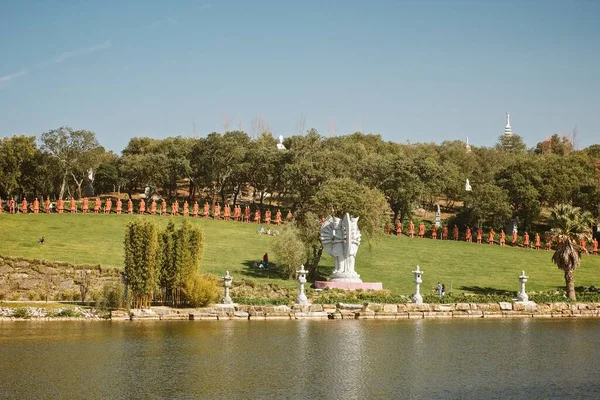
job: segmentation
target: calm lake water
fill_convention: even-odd
[[[24,322],[0,323],[0,399],[100,399],[123,398],[168,399],[436,399],[490,399],[501,398],[548,399],[553,398],[600,399],[600,320],[528,320],[477,320],[333,321],[103,322]]]

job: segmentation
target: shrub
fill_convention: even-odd
[[[13,317],[18,318],[30,318],[31,316],[29,312],[26,308],[17,308],[13,310]]]
[[[217,301],[221,293],[219,286],[219,279],[212,275],[196,273],[186,280],[183,291],[185,299],[190,306],[195,307],[201,307]]]
[[[80,313],[79,313],[74,310],[70,308],[66,308],[58,311],[55,315],[57,317],[76,317],[80,316]]]
[[[117,309],[123,307],[124,287],[121,282],[113,282],[111,283],[106,283],[103,287],[102,292],[97,292],[97,296],[96,303],[98,308],[103,309]]]
[[[287,305],[292,302],[287,298],[263,298],[241,297],[233,297],[232,299],[236,304],[251,305],[261,306],[264,305]]]

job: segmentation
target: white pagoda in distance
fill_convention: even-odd
[[[504,131],[504,136],[506,137],[510,137],[513,135],[510,124],[510,116],[508,112],[506,112],[506,125]]]

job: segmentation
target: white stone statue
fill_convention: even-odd
[[[283,136],[281,135],[280,134],[278,138],[277,149],[280,150],[286,150],[286,148],[283,144]]]
[[[441,212],[440,207],[441,206],[437,205],[437,208],[435,216],[435,224],[436,228],[439,228],[441,225]]]
[[[465,190],[468,191],[472,191],[472,188],[469,180],[468,178],[466,179]]]
[[[321,240],[324,248],[327,253],[334,257],[335,263],[334,270],[328,281],[339,282],[362,282],[359,275],[355,272],[355,258],[361,239],[361,234],[357,224],[359,217],[351,218],[349,214],[345,214],[343,219],[331,216],[329,216],[321,226]]]

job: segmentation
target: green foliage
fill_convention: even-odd
[[[118,309],[123,307],[124,295],[124,285],[120,282],[115,282],[113,283],[106,283],[102,288],[102,290],[96,298],[96,307],[101,309],[106,310]]]
[[[232,301],[237,304],[257,306],[281,305],[285,305],[292,304],[288,298],[268,298],[246,297],[232,297]]]
[[[149,307],[151,298],[154,292],[158,287],[160,255],[159,251],[158,230],[156,225],[150,221],[141,219],[128,223],[125,238],[125,251],[124,274],[128,289],[132,292],[135,308]]]
[[[194,273],[194,274],[187,278],[184,285],[183,291],[187,304],[193,307],[202,307],[217,301],[221,293],[219,286],[220,282],[218,278],[213,275],[207,274]]]
[[[288,224],[281,229],[279,235],[275,236],[271,242],[271,246],[277,266],[281,271],[283,275],[289,279],[295,278],[296,270],[299,269],[303,262],[306,261],[306,248],[304,243],[301,239],[298,229],[292,224]]]
[[[407,296],[394,294],[387,290],[375,291],[364,291],[360,290],[354,291],[346,291],[338,289],[330,289],[319,292],[314,291],[310,293],[312,303],[316,304],[357,303],[405,303],[410,300]]]
[[[18,318],[26,319],[31,318],[31,316],[28,309],[26,308],[15,308],[13,311],[13,317]]]
[[[67,318],[79,317],[81,314],[73,309],[71,308],[64,308],[55,313],[56,317],[69,317]]]
[[[473,227],[480,226],[493,227],[497,229],[504,226],[510,220],[511,214],[508,197],[505,191],[490,183],[483,183],[474,186],[472,191],[466,196],[463,208],[456,217],[462,226],[468,226]]]

